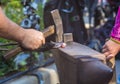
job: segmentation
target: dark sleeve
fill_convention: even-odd
[[[0,1],[0,7],[1,5],[1,0]]]

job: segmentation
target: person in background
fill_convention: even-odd
[[[32,50],[36,49],[40,47],[44,44],[45,44],[45,39],[42,32],[34,30],[35,29],[25,29],[21,27],[6,17],[3,11],[2,10],[1,6],[0,8],[0,37],[1,37],[11,40],[18,41],[16,42],[20,43],[21,46],[26,49]]]
[[[115,57],[120,50],[120,6],[118,9],[117,15],[115,21],[115,23],[110,35],[110,39],[108,41],[107,40],[103,46],[102,53],[103,51],[103,54],[108,58],[106,59],[110,59],[114,57]]]

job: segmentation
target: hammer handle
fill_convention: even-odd
[[[17,48],[16,46],[16,48],[9,51],[4,55],[4,58],[7,60],[14,56],[15,56],[19,53],[23,51],[23,49],[22,48],[18,46]],[[54,34],[54,26],[48,26],[50,27],[46,28],[42,31],[41,31],[43,34],[45,38],[53,34]]]

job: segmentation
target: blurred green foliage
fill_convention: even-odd
[[[23,19],[24,18],[26,17],[24,16],[23,13],[22,9],[23,7],[21,3],[21,0],[0,0],[1,5],[7,17],[19,25],[20,23]],[[2,58],[2,56],[7,52],[3,51],[0,51],[0,76],[3,76],[7,73],[11,71],[16,70],[16,67],[14,67],[15,65],[12,59],[7,62],[10,64],[6,64],[6,63]],[[39,9],[35,12],[41,17],[40,26],[43,30],[44,27],[43,22],[43,11],[42,4],[39,4],[38,8]],[[11,42],[11,40],[7,40],[7,39],[0,38],[0,43],[7,43]],[[4,47],[10,49],[14,47],[15,46],[6,46],[8,47]],[[0,46],[0,48],[3,48],[3,46]]]
[[[15,1],[12,1],[6,4],[5,8],[4,6],[5,13],[7,16],[9,18],[13,21],[17,23],[18,25],[24,17],[22,10],[22,3],[21,5],[19,0],[17,1],[13,0]]]

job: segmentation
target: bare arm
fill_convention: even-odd
[[[19,28],[21,27],[19,26],[7,18],[3,12],[1,6],[0,8],[0,36],[5,38],[17,41],[23,40],[22,39],[24,35],[24,30],[23,28]],[[22,31],[23,33],[21,33]]]
[[[30,49],[32,49],[32,50],[37,48],[41,46],[41,45],[45,43],[45,40],[42,33],[38,31],[31,29],[24,29],[20,27],[20,26],[13,22],[9,19],[7,18],[3,12],[1,6],[0,9],[0,37],[1,37],[12,40],[19,42],[23,47]]]

